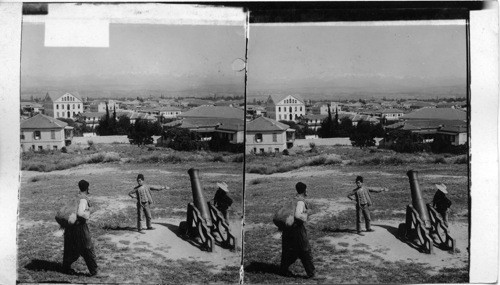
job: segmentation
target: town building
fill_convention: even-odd
[[[99,121],[102,117],[106,115],[106,112],[85,112],[81,114],[80,113],[80,117],[84,119],[86,126],[91,128],[94,129],[99,125]]]
[[[59,150],[70,144],[73,136],[73,127],[68,126],[68,124],[64,122],[42,114],[38,114],[30,118],[21,122],[20,126],[21,132],[20,137],[21,151]]]
[[[451,125],[449,126],[444,126],[442,127],[438,130],[436,135],[438,135],[442,136],[445,141],[449,142],[452,146],[456,146],[463,145],[467,143],[467,126],[465,125]]]
[[[46,93],[43,105],[45,115],[55,118],[65,118],[74,119],[79,114],[84,112],[83,104],[82,100],[80,96],[77,92],[66,92],[50,91]]]
[[[91,102],[90,102],[88,111],[93,112],[106,112],[106,105],[109,111],[109,112],[113,112],[113,110],[119,110],[120,106],[121,105],[117,102],[113,100],[95,100]]]
[[[304,100],[297,95],[270,95],[266,103],[266,116],[274,120],[279,121],[281,120],[298,122],[301,116],[305,115],[306,110]]]
[[[161,117],[169,119],[174,119],[182,113],[182,110],[176,107],[160,107],[159,109],[158,107],[159,115]]]
[[[177,115],[177,120],[162,125],[165,127],[177,127],[186,129],[200,134],[201,140],[209,141],[216,132],[221,138],[226,138],[232,143],[243,143],[244,122],[245,118],[244,110],[240,108],[235,108],[227,106],[200,106]]]
[[[23,112],[31,114],[42,113],[43,113],[43,105],[35,102],[29,102],[21,101],[20,104],[22,111]]]
[[[302,124],[315,131],[316,131],[321,127],[321,123],[329,116],[327,115],[315,114],[311,114],[309,115],[305,115],[300,118],[300,120],[301,124]],[[332,118],[334,118],[334,115],[332,115]]]
[[[311,113],[315,115],[328,115],[329,109],[332,115],[334,114],[342,111],[342,107],[340,103],[336,102],[331,102],[327,103],[323,102],[320,102],[313,104],[311,108]]]
[[[389,108],[391,109],[386,109],[379,111],[381,119],[386,122],[392,122],[397,121],[404,115],[404,111],[400,110],[401,109]]]
[[[265,116],[266,112],[265,107],[258,105],[247,105],[246,108],[246,118],[250,120],[254,119],[257,117],[261,116]]]
[[[287,149],[292,147],[295,139],[295,130],[290,129],[288,125],[281,123],[269,118],[263,117],[259,117],[247,123],[245,136],[246,138],[245,151],[249,154],[272,153],[282,152]]]

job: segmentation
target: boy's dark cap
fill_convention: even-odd
[[[363,183],[363,177],[361,176],[357,176],[355,181],[358,182],[358,181],[362,183]]]
[[[144,175],[142,174],[138,174],[137,179],[138,181],[140,179],[144,181]]]
[[[89,186],[89,182],[88,182],[85,180],[80,180],[78,184],[79,187],[81,192],[86,191],[88,191]]]
[[[296,190],[298,194],[302,194],[306,195],[306,191],[307,187],[306,184],[302,183],[303,182],[298,182],[296,185]]]

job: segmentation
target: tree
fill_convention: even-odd
[[[228,139],[222,137],[216,133],[214,133],[211,138],[211,139],[208,143],[209,149],[212,151],[217,151],[215,152],[221,151],[225,151],[230,149],[231,148],[231,144]]]
[[[118,117],[118,120],[116,124],[116,131],[115,131],[117,135],[127,135],[131,127],[130,118],[126,115],[122,115]]]
[[[365,147],[374,146],[375,142],[374,137],[375,137],[374,126],[369,122],[360,120],[358,123],[353,134],[350,137],[351,142],[352,146],[363,148]]]
[[[332,129],[333,137],[340,137],[340,127],[339,123],[338,110],[336,110],[335,118],[333,120],[332,125]]]
[[[147,120],[137,119],[134,125],[130,129],[128,137],[131,144],[136,144],[139,146],[153,143],[153,135],[157,134],[157,130],[155,125]]]
[[[334,136],[334,124],[332,118],[330,107],[328,104],[328,117],[324,119],[322,123],[321,122],[321,126],[318,130],[318,135],[322,138],[330,138]]]
[[[340,120],[339,131],[339,137],[350,137],[353,133],[355,129],[352,123],[352,120],[348,117],[344,117]]]
[[[199,149],[200,145],[200,137],[197,133],[190,131],[186,129],[175,127],[166,128],[162,136],[163,136],[166,146],[175,150],[186,151],[190,151]]]
[[[420,134],[414,133],[410,131],[404,130],[395,130],[388,135],[388,140],[394,141],[393,142],[390,148],[398,152],[414,153],[415,152],[427,151],[431,148],[428,144],[424,143],[424,138]]]
[[[95,130],[96,134],[100,136],[104,136],[111,135],[113,134],[111,129],[110,126],[110,122],[108,105],[106,102],[106,115],[102,116],[99,120],[99,123]]]

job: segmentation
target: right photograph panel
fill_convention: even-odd
[[[246,133],[244,261],[245,283],[366,283],[465,283],[469,281],[469,168],[468,27],[465,19],[454,20],[325,22],[319,23],[250,23],[248,48],[247,113]]]

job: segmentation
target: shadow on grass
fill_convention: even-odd
[[[26,268],[26,269],[34,271],[52,271],[67,274],[63,269],[62,264],[58,262],[44,260],[34,259],[24,267]],[[79,276],[87,276],[87,274],[81,272],[77,272],[72,274],[68,274],[68,275]],[[70,282],[60,281],[54,281],[57,283],[68,283]]]
[[[354,229],[350,229],[344,228],[345,229],[338,228],[334,228],[326,227],[322,229],[323,232],[340,233],[356,233],[358,232]]]
[[[206,250],[198,240],[198,238],[190,238],[185,235],[186,234],[181,233],[178,225],[175,225],[167,223],[153,223],[155,224],[163,226],[167,228],[175,234],[180,238],[193,246],[203,251],[207,251]]]
[[[123,231],[132,231],[136,232],[137,231],[137,227],[132,227],[128,226],[122,227],[124,226],[110,226],[106,225],[101,228],[105,230]]]
[[[245,272],[258,273],[268,273],[273,274],[280,275],[280,270],[279,265],[262,262],[258,262],[252,261],[249,265],[244,268]]]

